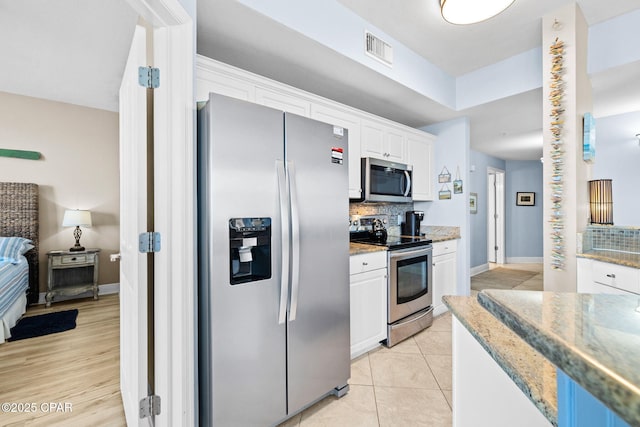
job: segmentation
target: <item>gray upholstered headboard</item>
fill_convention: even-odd
[[[39,238],[38,197],[38,185],[31,183],[14,183],[0,182],[0,236],[17,236],[27,238],[33,241],[35,248],[24,255],[29,263],[29,280],[28,303],[34,303],[38,301],[39,292],[38,269]]]

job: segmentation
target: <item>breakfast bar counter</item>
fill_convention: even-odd
[[[528,424],[520,422],[516,425],[543,425],[540,414],[546,419],[548,425],[557,426],[556,369],[549,361],[479,304],[475,297],[467,296],[444,296],[443,300],[454,316],[454,377],[455,381],[454,414],[457,424],[462,426],[483,425],[481,420],[490,422],[482,417],[483,413],[487,415],[492,426],[503,426],[511,424],[504,408],[514,408],[515,416],[522,420],[521,406],[525,406],[534,417]],[[502,399],[498,383],[503,384],[512,382],[511,387],[504,391],[506,399],[518,399],[515,405]],[[464,362],[466,356],[469,360],[470,378],[465,379]],[[476,348],[468,348],[468,341],[477,341]],[[466,344],[460,345],[463,335],[468,336]],[[476,386],[480,390],[471,390]],[[487,355],[495,362],[490,361]]]
[[[486,290],[478,294],[478,302],[489,312],[557,367],[558,371],[558,415],[562,426],[595,426],[605,422],[615,426],[640,425],[640,371],[638,363],[640,352],[640,315],[639,300],[637,296],[521,291]],[[584,398],[596,398],[585,405],[579,401]],[[603,406],[601,411],[593,409],[598,405]]]

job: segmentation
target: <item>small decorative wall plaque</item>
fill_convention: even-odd
[[[535,206],[535,192],[517,192],[516,197],[516,205],[519,206]]]
[[[446,169],[446,165],[441,172],[442,173],[438,175],[438,182],[441,183],[446,183],[451,182],[451,175],[447,168]]]
[[[40,159],[41,155],[39,152],[22,150],[6,149],[0,149],[0,157],[7,157],[27,159],[32,160],[36,160]]]
[[[442,200],[447,200],[451,199],[452,194],[447,184],[444,184],[439,192],[439,199]]]
[[[454,194],[459,194],[463,193],[463,182],[460,178],[460,171],[458,166],[457,169],[456,174],[456,178],[453,182]]]
[[[472,193],[474,192],[470,193],[469,204],[470,213],[473,214],[477,214],[478,210],[477,209],[477,197],[478,197],[477,193]]]

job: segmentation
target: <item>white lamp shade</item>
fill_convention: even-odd
[[[64,214],[62,226],[65,227],[77,226],[88,227],[92,226],[91,212],[87,210],[66,210]]]
[[[440,0],[441,10],[441,14],[446,21],[451,23],[463,25],[477,23],[488,19],[500,13],[509,7],[515,0],[485,0],[481,1],[477,0]]]

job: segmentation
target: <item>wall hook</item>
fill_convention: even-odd
[[[552,25],[552,29],[557,31],[562,29],[563,28],[563,24],[556,19],[554,19],[554,23]]]

